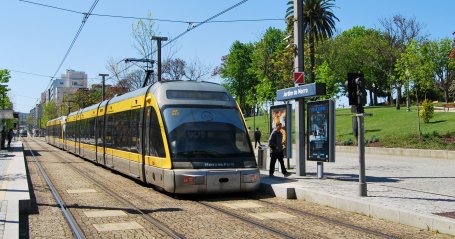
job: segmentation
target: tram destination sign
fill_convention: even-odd
[[[277,99],[278,101],[282,101],[301,98],[317,96],[326,94],[326,87],[325,83],[312,83],[310,84],[300,85],[300,86],[283,89],[277,91]]]

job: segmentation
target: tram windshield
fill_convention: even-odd
[[[254,157],[241,116],[238,110],[234,108],[166,108],[163,113],[165,119],[173,164],[174,168],[215,168],[256,167]]]

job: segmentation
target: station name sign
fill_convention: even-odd
[[[326,87],[325,83],[313,83],[309,84],[301,85],[300,86],[283,89],[277,91],[277,100],[280,101],[295,99],[307,97],[311,97],[315,96],[326,95]]]

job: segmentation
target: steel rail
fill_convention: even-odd
[[[39,161],[37,159],[32,151],[30,146],[27,141],[23,141],[27,146],[28,147],[33,159],[34,159],[35,163],[46,182],[57,203],[59,206],[64,216],[75,236],[79,239],[84,239],[86,238],[83,232],[79,226],[71,213],[63,201],[58,192]]]
[[[140,214],[144,219],[152,224],[164,232],[171,237],[177,239],[184,239],[185,237],[174,231],[166,225],[158,220],[152,217],[137,207],[132,203],[104,185],[97,180],[93,179],[90,175],[84,172],[73,165],[72,164],[68,164],[71,168],[107,193],[109,195],[117,200],[123,204],[129,207]],[[60,154],[59,150],[58,152],[50,152],[67,162],[71,162]],[[43,144],[47,147],[52,147],[44,142],[40,142],[39,144]]]
[[[288,234],[288,233],[278,230],[274,228],[261,223],[259,223],[249,218],[236,214],[232,212],[216,206],[211,205],[205,202],[197,201],[195,201],[205,206],[215,210],[231,216],[258,227],[282,237],[286,238],[293,239],[296,237]]]
[[[307,212],[300,209],[298,209],[278,204],[269,202],[258,198],[250,197],[248,197],[255,200],[287,210],[296,211],[301,214],[306,216],[313,217],[326,222],[340,226],[345,227],[358,231],[384,238],[393,239],[399,239],[399,237],[396,237],[372,230],[358,226],[343,222],[326,217]]]

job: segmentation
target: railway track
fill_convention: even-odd
[[[267,201],[259,196],[250,194],[246,197],[242,195],[227,198],[213,197],[196,198],[191,197],[190,201],[208,209],[210,209],[231,218],[245,225],[249,225],[259,231],[267,231],[268,234],[273,235],[279,238],[303,238],[314,235],[314,238],[324,237],[324,236],[316,234],[310,229],[299,228],[300,232],[296,233],[291,230],[283,230],[283,227],[295,228],[295,221],[278,221],[272,224],[268,221],[264,221],[258,220],[240,211],[236,211],[223,206],[217,205],[217,203],[239,200],[246,201],[251,200],[275,209],[281,209],[290,214],[295,215],[301,218],[310,218],[310,221],[321,221],[327,225],[331,225],[341,231],[353,231],[367,238],[401,238],[389,234],[353,224],[309,212],[295,207],[283,205]],[[95,179],[89,176],[97,172],[86,166],[82,170],[72,165],[74,164],[69,164],[75,171],[87,178],[102,190],[106,186]],[[37,141],[38,144],[46,149],[66,162],[75,162],[68,159],[68,154],[49,145],[42,141]],[[124,202],[122,197],[116,193],[114,191],[111,196],[129,207],[133,210],[139,210],[138,213],[149,216],[147,213],[140,210],[127,200]],[[149,200],[146,196],[140,195],[136,192],[129,192],[131,197],[139,197],[146,204],[153,204],[153,200]],[[172,231],[174,236],[168,235],[174,238],[183,238],[183,236],[177,233]],[[175,196],[159,193],[159,195],[170,198]],[[155,220],[162,224],[161,221]]]
[[[307,212],[303,210],[274,203],[269,202],[259,198],[252,196],[248,197],[240,197],[235,199],[240,200],[253,200],[277,208],[283,209],[292,214],[301,216],[310,217],[330,224],[335,225],[352,230],[359,232],[365,235],[370,235],[376,238],[398,239],[400,237],[397,237],[380,232],[365,228],[355,225],[343,222],[319,215]],[[235,213],[230,210],[225,209],[221,207],[210,204],[210,202],[204,201],[194,200],[197,202],[207,207],[235,218],[244,222],[263,229],[284,238],[297,238],[285,231],[280,230],[273,227],[257,221],[245,216]]]
[[[139,215],[145,220],[169,236],[176,239],[185,238],[184,236],[179,234],[163,223],[149,215],[145,212],[139,208],[135,206],[132,202],[124,198],[114,191],[95,179],[85,172],[79,169],[70,163],[71,161],[66,158],[58,153],[52,153],[68,164],[65,164],[69,167],[99,188],[108,195],[115,199],[122,204],[134,211]],[[38,160],[33,156],[34,160],[40,170],[40,172],[43,176],[51,189],[54,196],[57,195],[56,200],[63,212],[73,232],[77,238],[85,238],[84,233],[80,228],[61,198],[58,194],[58,192],[53,185],[51,180]],[[51,147],[44,142],[40,142],[39,140],[31,140],[34,142],[47,149]],[[27,139],[27,141],[23,141],[27,146],[32,154],[33,155],[33,153]],[[66,216],[68,213],[68,217]]]
[[[254,199],[266,204],[272,205],[276,207],[284,209],[293,211],[294,213],[297,212],[301,215],[307,216],[310,217],[327,222],[331,224],[332,224],[344,227],[364,233],[376,236],[383,238],[394,239],[398,239],[398,237],[397,237],[383,233],[358,226],[351,224],[343,222],[319,215],[318,215],[301,210],[302,209],[293,208],[286,206],[274,203],[269,202],[261,199],[254,198]]]
[[[68,209],[66,204],[65,204],[51,180],[31,149],[27,141],[23,141],[25,145],[29,148],[30,153],[39,171],[45,180],[49,188],[64,216],[75,237],[79,239],[85,239],[85,235],[76,221],[70,210]]]

